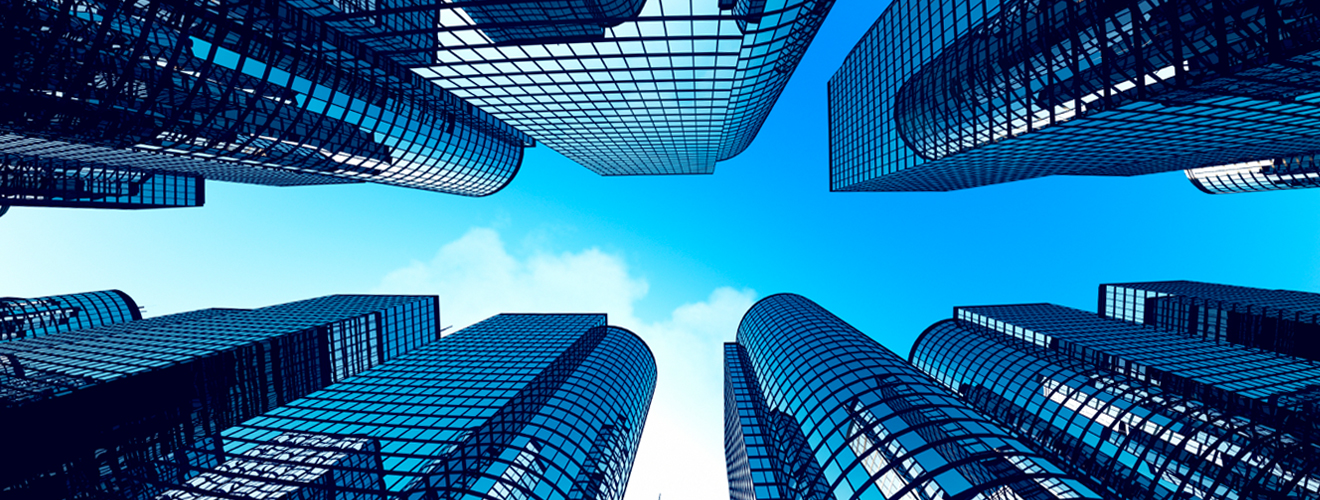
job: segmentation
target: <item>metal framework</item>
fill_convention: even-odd
[[[319,3],[275,0],[243,0],[197,3],[186,0],[156,0],[135,3],[112,0],[20,0],[0,21],[0,27],[13,36],[9,63],[0,68],[0,131],[8,134],[0,142],[6,165],[30,163],[33,157],[73,159],[111,170],[132,166],[140,170],[271,185],[285,185],[368,181],[473,196],[489,195],[506,185],[519,168],[523,148],[534,144],[530,138],[413,73],[399,63],[306,13],[318,9]],[[402,14],[381,19],[380,29],[397,28],[396,18],[411,19]],[[77,196],[46,198],[48,205]],[[1,202],[23,204],[23,198]]]
[[[204,202],[204,179],[197,175],[160,172],[129,167],[116,167],[100,163],[56,158],[46,158],[0,152],[0,205],[48,206],[133,209],[201,206]]]
[[[1300,156],[1281,158],[1189,169],[1185,171],[1188,178],[1198,189],[1209,194],[1223,194],[1309,188],[1320,186],[1320,166],[1315,153],[1309,153]]]
[[[0,297],[0,342],[27,337],[33,337],[116,324],[142,319],[141,312],[131,297],[118,290],[103,291],[34,298]]]
[[[426,13],[438,17],[437,25],[423,28],[361,29],[352,37],[409,66],[416,72],[599,174],[612,175],[712,173],[716,162],[732,158],[749,146],[833,4],[833,0],[650,0],[644,3],[633,0],[453,0],[441,3],[388,6],[383,2],[350,12],[325,2],[315,18],[334,26],[351,22],[366,24],[383,15]],[[439,46],[411,47],[406,41],[426,36]]]
[[[277,490],[291,498],[586,499],[621,500],[654,390],[655,364],[647,345],[629,331],[606,325],[602,314],[501,314],[337,384],[294,401],[184,448],[174,459],[158,461],[152,475],[144,478],[150,492],[169,498],[247,498],[243,492]]]
[[[333,296],[252,310],[209,309],[0,343],[0,421],[20,431],[7,434],[7,453],[0,455],[0,494],[33,498],[153,498],[140,479],[154,469],[153,461],[180,459],[187,451],[187,445],[411,351],[438,338],[438,300],[434,297],[400,296]]]
[[[1285,290],[1271,290],[1187,281],[1106,284],[1100,285],[1098,310],[1101,316],[1142,324],[1216,342],[1226,342],[1320,362],[1320,294]]]
[[[1257,360],[1226,357],[1209,358],[1185,344],[1139,344],[1127,353],[1113,349],[1113,344],[1129,338],[1129,332],[1096,330],[1093,338],[1085,339],[1042,326],[1060,321],[1053,314],[1065,309],[1022,306],[957,309],[958,318],[935,323],[918,338],[909,357],[913,364],[959,394],[975,408],[1016,433],[1039,452],[1053,455],[1072,473],[1094,480],[1108,498],[1139,499],[1317,498],[1320,494],[1320,457],[1313,417],[1287,411],[1269,413],[1236,411],[1215,397],[1178,387],[1159,374],[1169,366],[1149,364],[1151,357],[1200,363],[1203,370],[1210,365],[1228,365],[1224,371],[1246,370],[1252,378],[1268,376],[1275,381],[1287,375],[1253,366]],[[1007,308],[1031,307],[1032,323],[995,314]],[[1107,345],[1099,345],[1100,333],[1114,339]],[[1072,323],[1071,313],[1063,313],[1062,323]],[[1132,360],[1134,353],[1148,358]]]
[[[1314,5],[1300,0],[1107,0],[1080,2],[1064,0],[945,0],[937,2],[896,1],[862,40],[830,81],[831,189],[845,191],[951,190],[1051,175],[1135,175],[1305,155],[1320,149],[1320,22]]]
[[[750,309],[739,326],[736,345],[725,346],[726,399],[726,440],[730,469],[731,497],[737,500],[819,498],[849,499],[1028,498],[1100,498],[1079,480],[1055,465],[1052,460],[977,412],[916,368],[808,299],[796,295],[782,294],[765,298]],[[812,485],[824,483],[823,494]]]
[[[1207,404],[1260,420],[1299,412],[1304,416],[1315,409],[1304,406],[1290,407],[1282,404],[1320,384],[1320,365],[1306,360],[1224,342],[1209,342],[1170,331],[1103,318],[1093,313],[1051,304],[1025,304],[1021,305],[962,307],[955,309],[955,318],[984,326],[1038,345],[1050,346],[1108,369],[1160,387],[1167,392],[1199,399]]]

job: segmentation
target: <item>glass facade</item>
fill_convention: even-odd
[[[1313,406],[1309,411],[1287,403],[1265,411],[1240,401],[1260,396],[1254,393],[1315,376],[1262,365],[1262,359],[1243,356],[1248,350],[1207,352],[1203,340],[1163,341],[1135,338],[1142,333],[1169,338],[1172,334],[1091,316],[1091,322],[1083,328],[1082,312],[1056,306],[1028,305],[957,308],[954,318],[930,326],[914,344],[910,357],[913,364],[962,396],[963,400],[1011,430],[1042,453],[1052,454],[1070,472],[1095,480],[1107,498],[1135,499],[1216,498],[1320,498],[1320,449],[1317,445]]]
[[[1271,159],[1190,169],[1185,171],[1188,178],[1197,188],[1209,194],[1222,194],[1308,188],[1320,186],[1320,164],[1317,163],[1315,153],[1292,157]]]
[[[781,294],[767,297],[751,308],[740,323],[736,345],[726,345],[726,447],[732,499],[937,499],[942,498],[1003,499],[1101,498],[1082,482],[1053,464],[1051,459],[979,413],[909,363],[811,301],[798,295]]]
[[[607,325],[604,314],[501,314],[464,329],[403,356],[284,405],[177,451],[141,479],[147,492],[167,498],[211,498],[235,491],[281,491],[293,498],[622,499],[655,384],[655,363],[644,342],[627,330]]]
[[[149,2],[24,0],[0,22],[13,37],[13,61],[0,72],[0,205],[132,208],[202,206],[205,179],[281,186],[373,182],[472,196],[491,195],[512,181],[524,151],[538,140],[603,175],[712,173],[716,162],[735,156],[749,146],[826,15],[834,0],[523,0],[449,3],[396,0]]]
[[[472,196],[490,195],[511,181],[532,139],[414,73],[379,50],[399,47],[358,41],[358,34],[332,26],[314,16],[325,9],[317,2],[264,0],[255,2],[147,2],[33,0],[16,3],[0,24],[12,37],[13,62],[0,69],[5,88],[0,94],[0,158],[5,159],[5,188],[22,187],[17,196],[4,191],[3,203],[87,206],[85,199],[114,199],[117,204],[148,206],[200,205],[201,195],[154,196],[174,174],[200,187],[201,178],[271,185],[294,185],[367,181]],[[434,27],[434,19],[405,13],[381,16],[367,31]],[[56,185],[80,184],[51,195],[39,180],[53,178]],[[87,174],[72,167],[90,165],[102,173]]]
[[[1310,412],[1306,405],[1295,405],[1296,397],[1315,392],[1314,386],[1320,383],[1320,365],[1301,359],[1224,342],[1211,342],[1160,329],[1100,317],[1093,313],[1051,304],[997,305],[955,308],[955,318],[985,327],[1036,345],[1042,346],[1161,388],[1166,392],[1185,395],[1242,414],[1262,416]]]
[[[579,0],[515,1],[507,2],[463,2],[461,8],[440,2],[399,7],[367,1],[362,8],[345,9],[323,4],[317,18],[331,24],[356,22],[367,26],[384,13],[404,11],[430,15],[438,25],[420,28],[364,28],[359,38],[365,43],[400,45],[396,50],[383,51],[415,72],[601,175],[712,173],[716,162],[735,157],[751,143],[833,4],[833,0]],[[430,35],[433,45],[403,48],[405,39]]]
[[[112,166],[86,159],[57,158],[19,154],[12,152],[0,153],[0,205],[47,206],[128,209],[190,207],[204,205],[204,181],[201,176],[123,166]],[[0,148],[5,148],[4,144],[27,142],[15,136],[0,133]]]
[[[142,319],[141,312],[130,296],[118,290],[110,290],[66,295],[32,298],[0,297],[0,342],[27,337],[34,337],[115,324]]]
[[[0,456],[0,493],[35,498],[98,498],[137,497],[141,492],[136,481],[153,460],[178,454],[185,446],[317,390],[403,355],[438,339],[438,300],[432,296],[331,296],[251,310],[210,309],[108,325],[0,343],[0,422],[24,432],[7,434],[6,446],[23,452]]]
[[[1272,290],[1188,281],[1100,284],[1099,297],[1100,316],[1148,325],[1194,337],[1237,344],[1320,362],[1320,294],[1283,290]]]
[[[1075,2],[1062,0],[895,0],[854,48],[829,83],[832,191],[945,191],[1052,175],[1126,176],[1304,156],[1320,149],[1320,86],[1315,84],[1320,68],[1320,20],[1311,4],[1300,0],[1227,0],[1208,2],[1163,0]]]

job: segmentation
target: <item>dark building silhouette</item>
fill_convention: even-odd
[[[1199,338],[1242,345],[1320,362],[1320,294],[1283,290],[1271,290],[1187,281],[1108,284],[1100,285],[1098,310],[1101,316],[1147,325]]]
[[[183,458],[192,442],[216,438],[223,430],[438,340],[438,300],[432,296],[330,296],[252,310],[209,309],[0,342],[0,419],[12,432],[6,433],[6,452],[0,459],[0,494],[30,498],[152,498],[139,479],[155,469],[154,461]]]
[[[1320,495],[1320,449],[1316,442],[1314,383],[1320,380],[1320,367],[1304,360],[1099,317],[1094,314],[1049,304],[956,307],[953,318],[931,325],[914,344],[910,357],[913,364],[963,396],[968,403],[1012,430],[1043,453],[1053,453],[1070,472],[1094,479],[1108,497],[1131,499],[1195,498],[1310,498]]]
[[[157,467],[142,480],[149,492],[171,500],[262,493],[283,498],[369,498],[622,499],[653,392],[656,374],[653,357],[644,342],[627,330],[607,325],[604,314],[501,314],[387,362],[198,441],[157,462]]]
[[[0,27],[11,36],[0,75],[0,204],[121,208],[195,206],[203,204],[203,179],[282,186],[368,181],[472,196],[490,195],[511,181],[532,139],[414,73],[397,60],[380,52],[408,46],[431,52],[412,61],[434,61],[435,38],[418,34],[402,40],[358,40],[375,30],[418,29],[435,26],[434,14],[385,13],[366,23],[332,23],[322,18],[340,8],[399,6],[390,1],[309,3],[277,0],[202,2],[82,0],[73,3],[46,0],[17,3],[0,21]]]
[[[563,42],[605,39],[606,27],[613,27],[637,17],[646,0],[524,0],[507,3],[476,4],[462,8],[475,25],[482,26],[481,33],[493,43],[504,45],[515,45],[521,43],[534,43],[541,44],[558,41]]]
[[[1181,170],[1207,193],[1312,187],[1320,173],[1312,160],[1320,145],[1320,65],[1320,13],[1312,3],[1299,0],[1149,1],[1145,2],[1044,0],[926,2],[915,0],[895,0],[861,39],[829,83],[832,191],[944,191],[1053,175],[1127,176]]]
[[[115,324],[142,319],[141,312],[136,303],[126,294],[117,290],[102,291],[34,298],[0,297],[0,341],[39,336]]]
[[[986,498],[1007,499],[1101,498],[1074,475],[1057,467],[1049,457],[981,414],[913,366],[806,298],[784,293],[762,299],[742,318],[736,344],[725,344],[726,393],[725,406],[726,447],[731,499],[806,499],[825,498],[892,499]]]

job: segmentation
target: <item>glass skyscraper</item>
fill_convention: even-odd
[[[1105,284],[1100,286],[1098,310],[1101,316],[1148,325],[1200,338],[1243,345],[1320,362],[1320,294],[1285,290],[1269,290],[1227,285],[1184,281],[1160,282]]]
[[[1320,186],[1320,170],[1313,158],[1320,149],[1320,18],[1314,5],[1301,0],[1142,1],[988,0],[895,0],[862,38],[829,82],[831,189],[837,191],[945,191],[1052,175],[1128,176],[1184,169],[1200,189],[1216,193]]]
[[[212,498],[238,495],[295,498],[523,499],[622,499],[654,388],[656,374],[653,356],[643,341],[629,331],[608,325],[604,314],[501,314],[255,417],[175,451],[139,479],[145,494],[170,499]]]
[[[1049,456],[1000,426],[895,354],[806,298],[782,293],[761,300],[746,313],[738,329],[736,343],[725,344],[725,429],[731,499],[1028,499],[1101,498],[1077,476],[1058,467]]]
[[[434,16],[403,13],[378,15],[355,31],[316,18],[329,6],[377,5],[373,2],[307,2],[278,0],[201,2],[91,0],[19,2],[7,11],[0,25],[11,36],[10,59],[0,72],[0,205],[104,206],[112,209],[202,205],[202,179],[284,186],[368,181],[473,196],[489,195],[507,184],[519,168],[523,148],[534,144],[531,138],[417,75],[380,51],[400,48],[394,44],[358,40],[362,30],[434,28]],[[434,53],[434,38],[413,36],[412,41]]]
[[[103,291],[33,298],[0,297],[0,341],[38,336],[115,324],[142,319],[141,311],[131,297],[118,290]]]
[[[205,179],[279,186],[372,182],[471,196],[486,196],[503,188],[519,170],[524,149],[540,141],[603,175],[712,173],[715,162],[731,158],[749,146],[832,5],[833,0],[527,0],[447,3],[406,0],[299,0],[219,1],[23,0],[0,20],[0,28],[12,35],[9,62],[0,69],[0,205],[119,208],[197,207],[205,203]]]
[[[381,53],[601,175],[678,174],[712,173],[716,162],[734,157],[750,145],[834,2],[831,0],[515,0],[507,2],[462,2],[462,9],[439,2],[399,5],[382,2],[324,2],[315,17],[335,27],[355,24],[354,36],[366,43],[398,46]],[[393,11],[429,16],[430,26],[383,26],[373,20]],[[408,45],[419,37],[429,43]]]
[[[1043,453],[1053,454],[1068,471],[1095,480],[1108,498],[1320,498],[1320,435],[1315,424],[1320,397],[1320,366],[1308,360],[1117,319],[1052,304],[956,307],[953,318],[933,324],[916,340],[909,361]],[[1102,291],[1126,285],[1102,285]]]
[[[404,355],[438,339],[439,304],[435,296],[331,296],[251,310],[209,309],[145,319],[110,322],[77,330],[0,342],[0,419],[12,432],[5,433],[8,453],[0,454],[0,493],[31,498],[137,498],[142,490],[138,478],[146,474],[156,460],[180,455],[191,442],[217,437],[219,432],[327,386]],[[83,301],[98,294],[77,294]]]

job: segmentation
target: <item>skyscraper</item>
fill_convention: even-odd
[[[1101,498],[1080,480],[1056,466],[1050,458],[986,417],[895,354],[806,298],[782,293],[761,300],[747,312],[738,328],[737,343],[725,344],[725,429],[731,499],[896,499],[979,498],[1006,499]]]
[[[0,341],[38,336],[115,324],[142,319],[141,312],[130,296],[118,290],[111,290],[64,295],[33,298],[0,297]]]
[[[539,140],[603,175],[712,173],[715,162],[732,158],[750,145],[834,0],[724,0],[694,3],[683,0],[529,0],[447,3],[406,0],[309,2],[286,0],[235,2],[81,0],[75,3],[35,0],[20,3],[0,24],[14,39],[9,61],[0,69],[0,208],[12,205],[118,208],[202,206],[206,179],[278,186],[373,182],[472,196],[490,195],[509,183],[521,165],[523,150]]]
[[[607,325],[604,314],[501,314],[421,348],[181,448],[140,479],[147,494],[169,499],[213,498],[227,494],[287,498],[599,499],[622,499],[656,382],[655,362],[644,342],[627,330]]]
[[[141,491],[136,479],[153,460],[176,455],[189,443],[218,435],[220,431],[324,387],[401,356],[438,339],[438,300],[432,296],[331,296],[251,310],[209,309],[0,342],[0,418],[9,428],[23,431],[6,433],[6,452],[0,459],[0,492],[32,498],[101,498],[134,497]]]
[[[1101,316],[1143,324],[1200,338],[1233,343],[1320,362],[1320,294],[1283,290],[1269,290],[1227,285],[1184,281],[1156,282],[1109,284],[1100,285],[1098,310]]]
[[[396,44],[358,41],[362,30],[434,27],[434,19],[407,13],[382,14],[352,30],[315,17],[331,6],[377,5],[345,2],[311,3],[279,0],[203,2],[90,0],[74,2],[35,0],[16,3],[0,23],[12,39],[0,68],[0,201],[0,205],[95,206],[114,208],[197,206],[204,202],[203,179],[283,186],[369,181],[471,196],[489,195],[506,185],[516,173],[530,138],[407,69],[379,50],[401,48]],[[434,53],[434,38],[413,36],[407,40]]]
[[[364,42],[402,46],[382,53],[600,175],[713,173],[715,163],[735,157],[750,145],[834,2],[831,0],[515,0],[507,2],[464,2],[461,8],[445,3],[419,3],[401,7],[383,2],[323,3],[318,19],[330,23],[357,23],[366,26],[383,13],[403,11],[438,16],[438,25],[420,27],[364,27],[358,38]],[[401,47],[418,36],[429,36],[438,46]]]
[[[1180,170],[1207,193],[1315,186],[1320,172],[1312,158],[1320,148],[1320,65],[1320,18],[1313,4],[1299,0],[1150,1],[962,0],[939,2],[895,0],[854,48],[829,83],[832,191],[945,191],[1052,175],[1126,176]]]
[[[1042,453],[1053,454],[1069,472],[1094,479],[1108,496],[1116,498],[1312,498],[1320,495],[1320,428],[1315,427],[1320,367],[1310,361],[1122,321],[1052,304],[955,307],[954,318],[931,325],[916,341],[909,356],[913,364],[954,391],[975,408],[1011,430]]]

